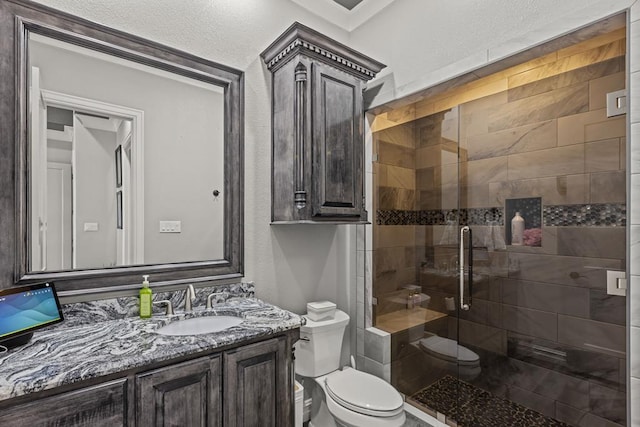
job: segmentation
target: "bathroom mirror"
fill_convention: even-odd
[[[62,296],[139,287],[140,274],[150,274],[153,283],[160,285],[238,277],[242,275],[242,171],[243,73],[236,70],[30,2],[18,0],[2,4],[2,39],[15,42],[2,44],[3,57],[14,59],[13,79],[4,78],[3,95],[11,93],[18,113],[17,120],[6,108],[1,110],[4,149],[16,149],[11,177],[3,173],[3,181],[15,183],[14,215],[15,255],[13,281],[22,284],[33,281],[54,280]],[[8,67],[3,63],[3,76]]]
[[[224,92],[220,86],[187,78],[30,32],[27,40],[29,83],[29,173],[31,245],[28,270],[35,272],[102,268],[131,265],[223,259],[223,229],[224,135]]]

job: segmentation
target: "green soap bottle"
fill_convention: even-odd
[[[139,306],[140,318],[150,318],[152,314],[152,291],[149,286],[148,275],[143,275],[142,289],[140,289],[139,294],[139,300],[140,298]]]

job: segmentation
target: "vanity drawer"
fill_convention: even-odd
[[[127,379],[124,378],[52,396],[16,406],[0,411],[0,426],[27,426],[31,427],[50,426],[87,426],[98,427],[127,426]]]

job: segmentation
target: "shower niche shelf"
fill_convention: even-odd
[[[542,247],[542,197],[531,197],[529,198],[505,199],[505,236],[509,247],[516,249],[520,247]],[[511,243],[513,239],[511,227],[511,220],[515,215],[517,211],[524,220],[524,242],[520,245],[514,245]]]
[[[313,223],[358,223],[367,221],[364,198],[364,113],[362,93],[368,80],[372,79],[384,65],[301,24],[294,23],[264,51],[261,55],[272,75],[272,224]]]

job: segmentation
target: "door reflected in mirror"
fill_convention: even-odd
[[[28,40],[30,163],[30,205],[29,270],[33,272],[104,268],[133,265],[215,260],[224,259],[224,92],[221,87],[36,34],[30,32]]]

